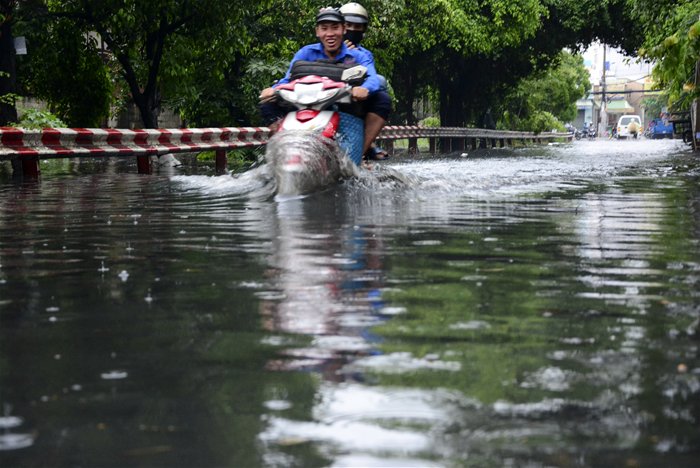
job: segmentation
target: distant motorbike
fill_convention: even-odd
[[[581,133],[577,128],[572,125],[568,123],[565,126],[565,130],[569,133],[573,135],[573,136],[576,140],[580,140],[581,138]]]
[[[596,138],[596,133],[595,129],[592,125],[590,126],[584,126],[582,130],[580,131],[581,135],[581,137],[585,138],[592,139]]]
[[[337,80],[312,74],[294,79],[289,83],[276,86],[275,97],[280,105],[291,108],[280,124],[278,132],[272,136],[266,147],[265,159],[273,168],[278,196],[299,196],[322,190],[342,179],[357,175],[361,161],[364,132],[363,120],[346,112],[340,112],[337,104],[351,104],[351,83],[362,83],[367,69],[361,65],[342,70]]]

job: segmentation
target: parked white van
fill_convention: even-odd
[[[618,121],[616,131],[616,138],[623,138],[632,137],[636,138],[642,134],[642,121],[640,115],[623,115]]]

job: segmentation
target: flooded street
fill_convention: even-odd
[[[446,156],[395,157],[363,176],[304,199],[275,201],[264,165],[234,177],[177,172],[138,176],[134,163],[114,160],[92,164],[65,163],[65,172],[45,173],[38,184],[19,185],[6,178],[0,185],[0,466],[383,466],[520,466],[595,467],[697,466],[700,454],[700,159],[677,140],[612,141],[602,140],[516,149],[483,150]]]

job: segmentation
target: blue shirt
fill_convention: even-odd
[[[350,49],[343,43],[338,54],[334,59],[336,63],[341,63],[349,65],[364,65],[367,69],[366,79],[361,86],[367,89],[371,93],[378,91],[381,87],[381,82],[378,76],[374,65],[374,61],[371,55],[357,49]],[[331,57],[327,56],[321,43],[316,43],[302,47],[294,56],[285,77],[278,81],[274,86],[287,83],[290,81],[291,70],[294,63],[299,60],[312,61],[327,60]]]

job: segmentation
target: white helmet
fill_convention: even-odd
[[[352,23],[367,24],[369,21],[368,15],[366,10],[363,6],[358,3],[354,2],[350,2],[340,7],[340,12],[344,18],[347,23]]]

